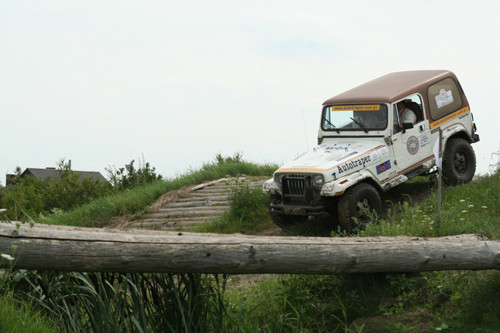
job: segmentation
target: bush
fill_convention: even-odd
[[[59,177],[41,180],[31,176],[20,177],[20,168],[18,168],[17,174],[13,180],[15,185],[0,189],[0,206],[7,209],[7,218],[15,220],[27,220],[32,219],[40,214],[45,215],[50,213],[55,210],[62,210],[66,211],[78,206],[89,202],[94,199],[111,193],[112,189],[109,183],[88,178],[81,179],[80,175],[71,170],[69,164],[61,160],[58,165]]]
[[[47,212],[45,200],[46,198],[46,184],[32,176],[17,179],[16,185],[1,189],[2,194],[0,197],[0,206],[7,209],[6,217],[15,220],[25,220],[42,213]]]
[[[156,174],[155,168],[150,166],[149,162],[139,161],[140,165],[136,170],[134,166],[135,160],[132,160],[130,163],[125,165],[125,167],[116,170],[114,166],[107,168],[110,180],[114,188],[121,190],[130,189],[139,186],[152,183],[163,178],[161,175]]]
[[[269,199],[267,195],[263,193],[260,188],[250,189],[247,184],[232,191],[229,210],[224,213],[214,221],[208,222],[194,228],[195,232],[239,233],[253,233],[271,225],[271,221],[268,212],[267,203]]]

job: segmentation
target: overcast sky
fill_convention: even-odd
[[[329,98],[362,83],[394,71],[426,69],[450,69],[458,76],[469,100],[481,140],[473,146],[477,156],[477,172],[486,173],[493,162],[492,154],[500,149],[499,111],[500,49],[500,2],[447,0],[381,1],[142,1],[16,1],[0,0],[0,182],[5,185],[5,173],[14,172],[15,167],[54,167],[59,159],[72,160],[73,169],[104,172],[107,166],[122,167],[133,159],[144,158],[165,177],[174,177],[213,159],[216,154],[231,155],[241,151],[244,159],[259,163],[283,163],[315,145],[322,102]]]

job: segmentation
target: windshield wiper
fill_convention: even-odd
[[[357,124],[363,129],[365,133],[368,133],[368,129],[360,122],[351,117],[349,118],[354,121]]]
[[[323,120],[327,122],[337,133],[340,133],[339,129],[337,129],[337,127],[327,119],[325,118],[327,117],[323,116]]]

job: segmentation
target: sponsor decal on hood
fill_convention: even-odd
[[[370,165],[381,160],[381,156],[388,154],[388,150],[386,146],[380,143],[380,141],[367,140],[362,142],[357,141],[355,144],[338,142],[338,143],[327,142],[314,148],[310,151],[283,165],[277,172],[334,172],[338,176],[365,168]]]

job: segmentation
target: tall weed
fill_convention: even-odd
[[[225,277],[196,274],[139,274],[58,272],[14,271],[11,276],[13,282],[11,286],[15,297],[30,300],[31,304],[53,318],[60,318],[67,332],[216,332],[227,331],[226,309],[223,300]]]

